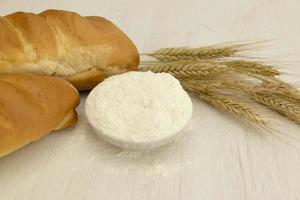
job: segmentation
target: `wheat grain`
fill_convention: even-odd
[[[280,73],[275,67],[257,62],[251,61],[247,61],[240,60],[236,61],[227,61],[222,63],[239,73],[251,75],[252,74],[259,75],[267,77],[274,77],[278,75],[280,75]]]
[[[299,124],[300,124],[300,107],[297,105],[296,105],[289,101],[279,98],[276,96],[269,94],[261,93],[257,92],[256,94],[252,95],[252,98],[258,102],[270,108],[275,111],[276,111],[289,119]]]
[[[251,82],[243,80],[236,81],[234,80],[229,80],[223,79],[216,78],[209,80],[189,79],[180,79],[181,81],[194,86],[197,87],[199,86],[204,87],[208,89],[215,90],[219,90],[221,89],[222,91],[231,90],[235,90],[246,93],[251,95],[252,93],[256,91],[255,88]]]
[[[222,87],[223,81],[215,80],[217,79],[209,80],[193,79],[187,78],[189,79],[179,79],[182,84],[192,86],[190,87],[194,87],[202,89],[203,92],[208,91],[220,89]]]
[[[173,73],[177,71],[181,73],[185,71],[191,71],[189,70],[197,71],[197,68],[204,68],[202,67],[211,68],[218,68],[222,72],[226,71],[224,67],[225,66],[229,67],[228,71],[234,71],[241,74],[250,75],[259,75],[265,77],[274,77],[281,74],[275,67],[268,65],[253,61],[244,61],[240,60],[236,61],[222,61],[202,60],[197,61],[179,61],[163,63],[159,62],[144,64],[143,71],[148,70],[159,72],[167,72],[172,71]],[[206,72],[208,73],[210,72],[215,74],[216,70],[211,70]]]
[[[231,83],[224,83],[223,86],[225,85],[229,88],[239,89],[240,91],[244,92],[249,95],[249,97],[261,104],[262,104],[284,116],[293,121],[300,124],[300,106],[299,101],[294,101],[295,93],[291,93],[291,92],[287,90],[283,90],[284,88],[287,89],[285,86],[286,83],[283,83],[283,88],[279,89],[281,87],[276,87],[273,85],[272,92],[269,87],[268,89],[263,85],[258,85],[254,86],[250,83],[244,82],[233,82]],[[295,89],[293,88],[289,88],[293,91]],[[277,89],[277,92],[273,92],[276,91]],[[284,94],[286,95],[281,95]]]
[[[191,62],[193,63],[181,62],[174,62],[170,63],[159,63],[146,65],[141,67],[139,71],[150,71],[158,73],[165,72],[169,73],[173,75],[178,78],[188,77],[192,78],[193,77],[212,76],[214,75],[227,73],[231,71],[226,66],[221,64],[199,63]]]
[[[207,59],[211,59],[228,57],[235,56],[238,52],[242,51],[242,48],[250,45],[250,43],[243,43],[239,44],[223,45],[207,46],[209,47],[189,48],[182,47],[174,48],[162,48],[147,54],[143,54],[146,55],[151,56],[161,61],[167,62],[185,60],[194,60],[192,61]]]
[[[210,103],[214,106],[238,117],[241,117],[250,123],[265,129],[269,129],[270,127],[270,122],[263,116],[253,108],[250,107],[250,106],[243,103],[227,96],[221,94],[216,91],[211,90],[204,86],[197,86],[190,84],[186,82],[183,82],[183,84],[184,88],[188,91],[196,94],[200,98]]]
[[[294,87],[290,85],[289,84],[277,79],[271,79],[269,80],[264,80],[262,84],[262,90],[268,90],[275,94],[279,95],[283,98],[290,99],[288,100],[292,100],[300,105],[300,91]]]
[[[300,124],[300,108],[299,104],[295,104],[294,102],[290,101],[273,94],[268,91],[264,90],[264,87],[260,86],[255,86],[251,85],[251,82],[241,81],[233,81],[213,80],[209,81],[207,80],[203,81],[199,80],[182,80],[183,83],[190,85],[193,87],[199,87],[203,88],[202,91],[221,89],[224,90],[232,89],[237,90],[246,94],[251,98],[259,103],[264,105],[284,116],[293,121]]]
[[[236,89],[246,93],[251,98],[259,103],[264,105],[273,110],[293,121],[297,123],[300,123],[300,106],[299,101],[297,102],[293,101],[289,98],[293,98],[294,93],[289,93],[288,91],[284,91],[284,90],[281,92],[287,92],[286,95],[278,95],[282,93],[274,93],[264,86],[262,85],[258,85],[254,86],[249,82],[243,82],[239,81],[241,82],[225,82],[221,85],[230,88]],[[276,90],[277,89],[278,91],[278,87],[274,87],[274,84],[272,89]],[[291,88],[292,90],[295,88]]]

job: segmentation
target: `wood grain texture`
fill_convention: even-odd
[[[10,200],[29,199],[69,199],[76,200],[89,199],[167,200],[226,199],[231,200],[252,199],[293,200],[300,199],[300,127],[282,119],[277,123],[287,137],[282,138],[287,144],[269,135],[263,136],[221,112],[217,111],[205,103],[193,98],[194,111],[192,120],[182,136],[176,142],[151,152],[136,153],[123,151],[107,144],[94,135],[85,117],[84,106],[86,94],[82,94],[82,100],[79,109],[79,122],[77,126],[50,135],[10,155],[0,159],[0,199]],[[188,1],[154,0],[150,1],[132,0],[100,0],[78,0],[74,1],[60,0],[45,1],[41,0],[1,0],[0,5],[0,14],[4,15],[19,10],[38,12],[50,8],[74,10],[84,15],[100,15],[111,19],[133,39],[141,52],[147,52],[157,48],[171,46],[202,45],[235,40],[246,40],[275,39],[265,54],[292,64],[285,69],[300,73],[298,62],[300,54],[300,12],[299,14],[300,2],[296,0],[229,0],[225,1],[211,0],[192,0]],[[286,80],[299,81],[299,77],[287,75]],[[298,137],[294,140],[286,135]],[[281,55],[276,57],[271,55]]]

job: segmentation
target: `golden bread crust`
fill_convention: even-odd
[[[17,149],[29,143],[38,139],[56,129],[65,127],[74,124],[76,115],[70,116],[68,120],[65,119],[68,114],[76,108],[79,102],[79,95],[75,88],[66,81],[50,76],[26,75],[7,74],[5,75],[0,75],[0,92],[1,90],[0,100],[0,156],[4,155]],[[61,122],[65,120],[65,124]]]
[[[137,69],[139,62],[139,55],[137,49],[131,40],[116,26],[105,18],[92,16],[84,17],[74,12],[58,10],[48,10],[38,14],[20,12],[14,13],[0,18],[0,73],[27,73],[49,75],[54,75],[68,79],[73,76],[86,72],[93,68],[98,69],[93,72],[103,71],[107,76]],[[91,88],[95,86],[95,80],[92,79],[89,87],[86,86],[90,81],[88,76],[84,82],[84,86],[76,85],[77,89],[84,88]],[[102,79],[100,77],[98,84]],[[90,77],[95,78],[95,76]]]

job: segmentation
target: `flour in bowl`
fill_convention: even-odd
[[[92,90],[86,100],[86,112],[89,122],[97,133],[105,140],[115,145],[128,149],[150,149],[164,144],[170,141],[186,126],[192,115],[192,103],[190,98],[184,90],[177,79],[166,73],[138,72],[130,72],[119,75],[116,75],[108,78]]]

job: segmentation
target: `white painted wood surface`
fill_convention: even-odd
[[[183,137],[176,142],[153,152],[143,153],[125,152],[109,145],[94,136],[87,122],[84,111],[85,93],[82,99],[79,109],[79,123],[75,127],[51,134],[40,140],[8,156],[0,158],[0,199],[7,200],[63,199],[82,200],[98,199],[113,200],[119,199],[138,200],[154,199],[158,200],[238,199],[285,199],[292,200],[300,199],[300,127],[283,120],[278,123],[285,134],[298,136],[298,140],[284,138],[288,145],[270,136],[262,136],[225,114],[217,111],[203,102],[193,99],[194,107],[193,117]],[[184,1],[160,0],[145,1],[137,0],[72,0],[1,0],[0,5],[0,15],[20,10],[37,12],[50,8],[74,10],[84,15],[102,15],[112,20],[132,38],[142,53],[160,47],[210,44],[224,41],[274,39],[267,52],[292,64],[289,70],[299,73],[300,41],[300,0],[188,0]],[[287,80],[299,80],[299,77],[286,76]]]

